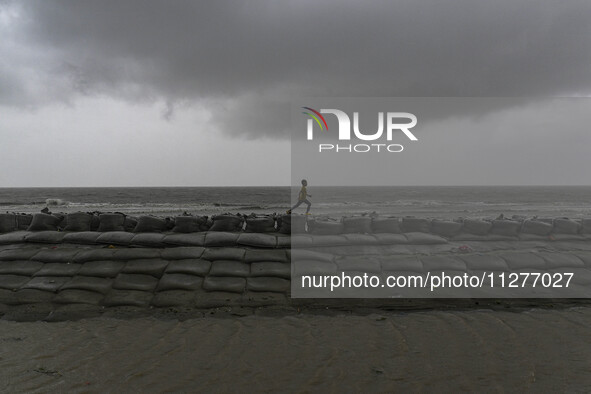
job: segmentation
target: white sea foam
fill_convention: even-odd
[[[59,198],[48,198],[47,200],[46,198],[45,204],[48,206],[65,206],[69,205],[69,202]]]

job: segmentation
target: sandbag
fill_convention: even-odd
[[[344,226],[344,232],[348,234],[357,233],[363,233],[367,234],[372,232],[372,218],[368,217],[344,217],[342,221]]]
[[[70,213],[66,215],[65,222],[64,231],[72,231],[77,232],[86,231],[90,231],[92,219],[92,215],[84,212],[78,212],[74,213]]]
[[[203,279],[202,277],[184,274],[164,274],[158,283],[157,291],[174,290],[196,290],[202,288]]]
[[[267,248],[275,248],[277,244],[277,237],[273,235],[261,233],[243,233],[238,236],[237,244],[256,247]]]
[[[42,268],[44,264],[41,262],[22,260],[15,261],[4,261],[0,262],[0,275],[21,275],[29,277]]]
[[[381,268],[380,261],[375,258],[366,256],[345,256],[335,260],[339,271],[348,272],[358,272],[377,273],[381,272]]]
[[[163,239],[163,243],[173,245],[188,246],[203,246],[205,243],[205,233],[177,233],[166,235]]]
[[[517,236],[519,231],[521,227],[521,223],[517,221],[511,220],[507,220],[504,219],[500,220],[492,220],[492,227],[490,232],[497,235],[512,236]]]
[[[471,270],[478,270],[501,271],[508,271],[509,269],[507,264],[505,260],[496,255],[486,254],[465,254],[457,257],[465,262],[467,268]]]
[[[551,233],[553,227],[552,224],[536,220],[524,220],[522,227],[521,232],[525,234],[531,234],[545,236]]]
[[[164,249],[161,253],[162,258],[168,260],[197,259],[201,257],[205,249],[205,248],[198,246],[193,247],[189,246],[187,247],[182,247],[168,248]]]
[[[250,265],[246,263],[240,261],[222,260],[218,260],[212,262],[211,268],[208,274],[212,276],[225,277],[247,277],[250,272]]]
[[[76,257],[81,251],[79,248],[65,248],[60,247],[56,248],[44,248],[40,250],[34,255],[30,257],[30,260],[39,261],[46,263],[69,263],[74,262]]]
[[[591,218],[585,218],[583,219],[582,220],[582,224],[581,233],[586,234],[591,234]]]
[[[347,239],[344,235],[325,235],[313,234],[312,236],[311,234],[312,244],[315,247],[329,247],[334,246],[349,245],[349,241]]]
[[[424,270],[422,262],[418,257],[414,256],[400,256],[392,255],[390,256],[380,256],[379,260],[383,271],[394,272],[423,272]]]
[[[290,225],[290,234],[301,234],[306,232],[307,226],[308,217],[304,215],[293,215],[293,214],[289,216],[291,216]]]
[[[352,234],[344,234],[344,237],[347,241],[347,245],[375,245],[379,243],[377,239],[374,235],[354,233]]]
[[[377,233],[373,235],[375,237],[378,244],[391,245],[408,244],[408,240],[405,236],[401,234],[381,233]]]
[[[421,218],[407,217],[403,217],[401,227],[403,232],[416,232],[429,233],[431,228],[431,222],[427,219]]]
[[[74,257],[74,262],[79,263],[84,263],[90,261],[104,260],[105,261],[143,259],[160,258],[160,249],[148,248],[102,248],[98,249],[83,249]]]
[[[71,277],[76,275],[81,268],[81,264],[57,263],[49,263],[44,265],[41,269],[34,274],[34,276],[43,276],[48,277],[52,276]]]
[[[291,215],[282,215],[278,217],[277,216],[276,222],[277,220],[277,228],[279,233],[286,234],[291,234]]]
[[[539,252],[538,255],[544,259],[546,263],[545,269],[566,268],[571,268],[576,267],[581,268],[585,266],[585,264],[583,260],[577,256],[569,253],[551,252],[552,253],[544,252]]]
[[[53,217],[54,216],[60,219],[57,226],[59,231],[60,230],[64,228],[62,227],[65,227],[65,223],[66,215],[62,213],[53,213]]]
[[[213,224],[209,230],[210,231],[222,231],[226,232],[241,231],[243,224],[244,220],[241,216],[233,215],[219,215],[212,218]]]
[[[74,262],[79,263],[85,263],[91,261],[111,261],[115,255],[116,249],[104,249],[85,249],[80,251],[74,258]]]
[[[318,275],[337,274],[337,268],[336,264],[332,262],[318,261],[300,260],[292,261],[292,265],[293,271],[295,275]]]
[[[19,214],[21,215],[16,215],[17,225],[17,229],[20,230],[27,230],[27,229],[30,225],[32,223],[33,215],[29,214]]]
[[[296,248],[302,248],[309,247],[313,246],[312,236],[307,234],[292,234],[290,238],[291,240],[291,247]]]
[[[0,289],[15,290],[19,288],[29,281],[31,277],[20,275],[0,275]]]
[[[542,270],[546,268],[546,264],[545,260],[536,254],[528,252],[518,252],[504,251],[498,254],[500,257],[505,260],[509,268],[509,269],[513,270],[526,268],[531,269],[542,269]]]
[[[243,293],[246,285],[246,279],[239,277],[219,277],[207,276],[203,282],[203,289],[207,291],[219,291],[239,293]]]
[[[124,224],[125,220],[125,216],[122,214],[115,213],[111,214],[103,214],[99,215],[100,224],[98,228],[99,233],[100,232],[121,231],[125,231]]]
[[[63,241],[64,243],[85,244],[90,245],[95,244],[97,239],[101,234],[97,232],[91,231],[86,231],[82,232],[77,232],[65,234]]]
[[[338,235],[344,233],[344,226],[342,222],[334,222],[324,221],[310,220],[308,223],[310,233],[320,235]]]
[[[437,235],[433,234],[418,232],[409,232],[404,234],[408,240],[408,244],[415,245],[427,245],[442,244],[446,244],[447,240]]]
[[[289,279],[291,276],[291,266],[289,263],[271,262],[256,262],[251,264],[251,276],[254,277],[277,277]]]
[[[435,234],[440,235],[446,237],[452,237],[458,234],[461,230],[463,226],[462,223],[457,222],[435,219],[431,221],[431,231]]]
[[[209,272],[212,263],[210,261],[201,259],[185,259],[181,260],[175,260],[170,262],[167,267],[165,273],[175,273],[192,275],[201,276],[206,276]]]
[[[33,289],[51,292],[56,292],[66,283],[72,278],[68,277],[59,277],[55,276],[49,277],[43,277],[39,276],[37,277],[33,277],[31,280],[21,287],[21,289]]]
[[[158,289],[159,290],[155,295],[150,304],[156,307],[163,307],[184,306],[193,305],[195,298],[195,290],[171,290],[159,291],[162,289]]]
[[[122,248],[120,249],[116,249],[112,259],[117,260],[126,260],[149,259],[161,259],[161,249],[151,248]]]
[[[138,223],[138,219],[134,217],[129,216],[125,216],[124,225],[124,231],[131,232],[133,232]]]
[[[250,216],[246,218],[246,225],[245,232],[259,233],[276,232],[275,223],[275,216],[256,216],[254,217]]]
[[[155,233],[141,233],[134,236],[130,243],[130,245],[144,246],[149,247],[163,247],[167,245],[163,241],[166,236],[165,234]]]
[[[25,242],[36,243],[42,243],[57,244],[61,243],[66,233],[55,231],[41,231],[39,232],[35,232],[28,234],[25,238]]]
[[[174,228],[175,224],[175,220],[169,217],[165,217],[167,218],[164,218],[165,224],[165,231],[170,231]]]
[[[423,264],[423,268],[426,272],[431,271],[459,271],[466,272],[467,268],[465,262],[459,259],[454,256],[449,257],[445,256],[426,256],[420,258]]]
[[[205,235],[204,246],[236,246],[238,238],[240,234],[233,232],[225,232],[219,231],[221,232],[209,232]]]
[[[287,235],[281,235],[277,236],[277,248],[291,248],[291,236]]]
[[[146,291],[149,292],[154,291],[158,283],[158,279],[150,275],[138,274],[129,274],[119,273],[113,283],[113,289]]]
[[[35,289],[25,289],[26,283],[21,289],[15,292],[10,291],[10,296],[6,297],[6,294],[2,294],[2,303],[8,305],[19,305],[30,304],[47,303],[52,302],[52,300],[55,296],[55,292]],[[40,320],[48,316],[46,310],[37,314],[33,311],[34,320]],[[3,319],[6,319],[6,314]]]
[[[32,257],[40,252],[38,248],[17,248],[15,249],[9,249],[0,251],[0,261],[28,260],[32,258]]]
[[[69,305],[76,304],[85,304],[98,307],[103,298],[103,294],[87,290],[73,289],[63,289],[52,299],[52,303]],[[85,317],[96,316],[100,316],[100,313],[98,309],[89,309],[83,308],[84,312],[82,312]],[[54,316],[63,313],[58,319],[63,320],[63,318],[68,319],[71,313],[67,310],[54,313]]]
[[[250,249],[246,251],[244,261],[248,263],[257,262],[288,262],[287,254],[285,250],[270,250],[266,249],[260,250],[256,249],[254,250]]]
[[[142,274],[149,275],[160,278],[169,264],[168,260],[156,259],[135,259],[137,260],[128,261],[121,271],[122,273],[131,274]]]
[[[166,231],[167,227],[167,222],[163,219],[152,216],[141,216],[136,226],[133,231],[136,233],[161,232]]]
[[[372,229],[373,233],[401,233],[400,222],[398,218],[374,218],[372,221]]]
[[[90,231],[98,231],[98,229],[100,225],[100,219],[98,214],[96,213],[92,213],[91,220],[91,224]]]
[[[122,231],[114,231],[110,232],[106,232],[100,235],[96,240],[97,243],[112,245],[129,245],[134,236],[134,234]]]
[[[306,216],[300,215],[291,214],[287,214],[282,216],[278,220],[279,232],[283,234],[300,234],[306,232],[306,223],[307,219]]]
[[[334,258],[332,254],[320,252],[309,250],[304,250],[294,249],[289,251],[288,252],[288,260],[292,261],[301,260],[315,260],[327,262],[332,262]]]
[[[12,232],[17,230],[17,219],[15,214],[0,214],[0,233]]]
[[[97,261],[88,261],[82,264],[82,266],[78,274],[79,275],[90,277],[113,278],[117,276],[125,265],[122,261],[99,260]]]
[[[225,260],[244,261],[245,250],[241,248],[224,247],[220,248],[206,248],[201,258],[207,260],[211,261],[220,260]]]
[[[27,229],[27,231],[57,231],[59,223],[61,222],[61,218],[49,214],[39,213],[34,215],[31,223]]]
[[[264,292],[272,292],[283,293],[287,292],[290,288],[290,281],[286,279],[274,277],[253,277],[247,279],[247,288],[249,291]]]
[[[585,236],[587,235],[575,234],[564,234],[554,233],[551,235],[551,239],[558,242],[563,241],[580,241],[589,240],[591,237]]]
[[[0,245],[7,245],[20,243],[25,242],[25,237],[31,233],[24,231],[17,231],[15,232],[5,233],[0,235]]]
[[[153,293],[147,291],[127,290],[111,290],[102,302],[103,305],[109,307],[126,306],[145,307],[149,306],[151,301],[154,296]]]
[[[175,225],[172,231],[176,233],[188,233],[206,231],[208,230],[207,219],[209,218],[206,216],[178,216],[174,218]]]
[[[581,224],[573,220],[558,218],[554,220],[553,227],[553,232],[559,234],[578,234],[581,228]]]
[[[90,291],[105,294],[111,290],[113,283],[112,279],[90,276],[76,276],[62,286],[61,290],[70,289],[74,289]]]
[[[529,234],[522,232],[520,232],[518,236],[519,240],[524,241],[548,241],[549,239],[547,235],[546,236],[533,234]]]
[[[453,241],[462,242],[470,241],[485,242],[489,243],[490,242],[513,241],[517,240],[515,236],[511,236],[492,234],[482,235],[478,235],[462,233],[452,238]],[[488,248],[493,248],[492,243]],[[522,236],[527,237],[527,234]]]
[[[490,231],[492,227],[492,223],[488,221],[479,220],[473,219],[465,219],[463,222],[462,232],[470,234],[479,235],[487,235]]]

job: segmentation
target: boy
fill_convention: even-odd
[[[301,182],[302,186],[298,196],[298,201],[291,209],[287,211],[287,214],[291,214],[292,210],[298,207],[303,203],[307,204],[307,207],[306,214],[310,214],[309,213],[311,206],[311,202],[306,198],[309,197],[313,197],[307,193],[307,180],[303,179]]]

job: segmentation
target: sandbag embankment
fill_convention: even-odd
[[[516,216],[510,219],[500,216],[495,219],[482,219],[460,218],[453,220],[446,220],[410,217],[383,217],[376,214],[361,216],[345,217],[338,219],[291,214],[287,215],[259,215],[223,214],[210,217],[187,215],[163,218],[146,215],[136,218],[119,213],[93,213],[77,212],[68,214],[39,213],[34,215],[12,214],[0,214],[0,233],[8,233],[21,230],[34,231],[92,232],[169,233],[187,234],[206,231],[229,232],[329,235],[352,234],[394,234],[417,233],[433,234],[449,240],[497,240],[518,238],[523,240],[558,239],[587,239],[591,234],[591,218],[576,220],[565,218],[527,218]]]
[[[215,220],[192,217],[184,221],[141,219],[130,225],[128,218],[114,214],[97,223],[83,215],[68,217],[65,225],[72,231],[40,230],[36,231],[14,230],[0,234],[0,311],[9,319],[14,308],[37,310],[41,314],[50,314],[65,308],[84,308],[99,311],[110,308],[131,307],[147,311],[151,308],[193,308],[283,306],[301,305],[290,298],[291,279],[306,274],[350,272],[388,273],[463,272],[538,270],[575,272],[580,292],[585,297],[591,278],[591,246],[588,220],[576,221],[565,219],[535,220],[477,220],[445,221],[420,218],[384,218],[356,217],[339,220],[308,220],[297,215],[257,217],[220,217],[218,231],[212,230]],[[56,219],[39,216],[34,226],[52,225]],[[17,227],[20,215],[1,217]],[[286,223],[304,225],[295,231],[285,231]],[[305,263],[292,266],[293,254],[299,254],[297,258]],[[101,224],[110,231],[98,231]],[[138,226],[148,232],[134,232]]]
[[[224,247],[182,246],[158,248],[63,244],[53,245],[23,244],[18,247],[3,247],[0,253],[0,303],[5,310],[13,307],[34,305],[46,311],[54,311],[65,305],[83,305],[101,308],[129,306],[142,308],[182,306],[188,308],[209,308],[233,305],[255,307],[269,305],[286,305],[290,287],[290,269],[288,249],[263,249],[239,247]]]

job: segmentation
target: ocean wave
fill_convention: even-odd
[[[45,204],[48,206],[65,206],[69,205],[69,202],[58,198],[49,198],[45,200]]]
[[[28,205],[28,203],[18,202],[0,202],[0,206],[13,206],[24,205]]]
[[[25,202],[21,201],[6,201],[0,202],[0,206],[21,206],[40,205],[45,205],[46,201],[44,200],[42,201]]]

